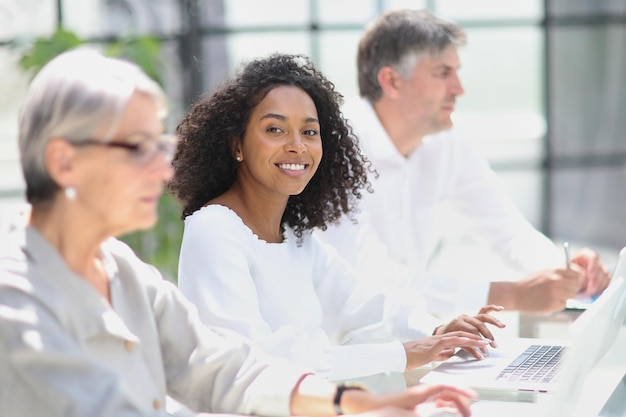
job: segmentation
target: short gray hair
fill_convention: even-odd
[[[460,47],[466,43],[466,32],[456,23],[439,18],[426,10],[414,10],[402,9],[389,11],[379,16],[376,20],[369,24],[361,38],[358,49],[357,60],[358,79],[360,95],[373,103],[380,98],[382,91],[377,79],[379,70],[386,66],[396,69],[402,77],[408,77],[419,60],[426,55],[439,55],[450,46]]]
[[[166,98],[162,88],[136,65],[121,59],[106,57],[94,49],[83,47],[60,54],[43,67],[31,82],[22,107],[19,122],[19,145],[22,170],[26,184],[26,198],[31,204],[51,200],[59,188],[47,172],[44,159],[45,148],[51,138],[61,137],[77,143],[88,138],[99,130],[105,132],[104,140],[110,140],[117,129],[122,115],[129,100],[134,92],[139,92],[153,99],[158,108],[160,118],[167,114]]]

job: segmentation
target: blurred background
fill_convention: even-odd
[[[570,241],[573,247],[590,246],[600,251],[610,265],[626,241],[626,224],[621,217],[626,199],[626,82],[626,0],[158,0],[0,0],[0,227],[10,228],[16,211],[24,204],[24,188],[17,152],[17,116],[28,82],[42,63],[63,49],[85,43],[103,48],[109,54],[134,59],[164,86],[172,103],[167,130],[173,130],[185,109],[199,95],[210,90],[244,60],[277,51],[308,54],[345,97],[357,94],[355,59],[357,42],[365,24],[385,10],[396,8],[427,8],[441,16],[457,21],[468,31],[468,44],[460,50],[462,66],[461,77],[467,94],[458,101],[454,122],[464,128],[468,137],[486,155],[518,207],[535,226],[557,241]],[[163,197],[160,222],[153,231],[123,237],[145,259],[157,265],[169,279],[175,279],[182,224],[179,207],[167,196]],[[457,233],[460,220],[445,221],[447,236],[432,267],[448,272],[458,269],[483,274],[489,270],[495,280],[509,274],[468,236]]]

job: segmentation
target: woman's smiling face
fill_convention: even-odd
[[[287,198],[291,195],[296,195],[302,192],[315,173],[322,157],[322,141],[320,133],[320,125],[315,104],[309,95],[299,87],[289,86],[278,86],[270,91],[252,111],[243,140],[238,143],[234,156],[241,159],[238,175],[238,182],[252,184],[267,194],[279,194]]]

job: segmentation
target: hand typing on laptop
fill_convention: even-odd
[[[525,338],[517,337],[500,339],[499,349],[492,351],[488,359],[477,361],[463,350],[439,365],[419,380],[423,384],[449,384],[457,386],[468,386],[482,390],[541,392],[549,392],[557,394],[550,403],[547,412],[540,415],[547,417],[571,415],[570,412],[576,404],[576,398],[583,392],[586,376],[607,353],[616,340],[622,328],[626,314],[626,249],[623,249],[609,285],[592,305],[572,323],[568,325],[568,337],[564,339],[542,338]]]
[[[403,343],[407,356],[407,371],[433,361],[442,361],[452,356],[459,347],[467,351],[477,359],[482,359],[487,352],[487,346],[497,347],[494,336],[488,328],[487,323],[503,329],[506,325],[489,313],[503,310],[502,306],[489,305],[481,308],[476,316],[461,315],[446,324],[436,328],[432,336]]]
[[[420,404],[417,408],[418,415],[421,417],[464,417],[457,409],[449,407],[440,407],[432,403],[423,403],[425,404]]]

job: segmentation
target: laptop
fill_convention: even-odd
[[[489,356],[481,360],[477,360],[463,350],[440,364],[421,378],[420,383],[439,383],[471,387],[479,390],[547,392],[565,389],[571,398],[576,396],[570,391],[575,388],[567,385],[587,374],[613,344],[626,315],[626,247],[621,252],[609,286],[570,326],[569,337],[565,339],[504,338],[498,340],[498,348],[489,350]],[[533,372],[532,368],[539,365],[543,366],[543,370]],[[530,372],[530,376],[523,375],[526,371]]]
[[[593,314],[585,316],[584,320],[576,320],[571,326],[571,345],[562,363],[556,388],[549,394],[541,395],[518,392],[518,395],[535,395],[520,397],[513,393],[503,403],[501,398],[495,397],[498,401],[483,400],[482,398],[472,405],[472,417],[485,417],[497,415],[506,415],[510,417],[526,417],[530,415],[537,417],[553,417],[557,416],[584,417],[594,416],[611,417],[624,417],[624,399],[626,395],[626,375],[623,375],[617,386],[605,401],[589,403],[588,399],[581,404],[580,398],[584,396],[583,390],[592,369],[614,342],[626,315],[626,281],[624,274],[614,275],[610,288],[606,290],[614,294],[610,297],[602,297],[602,302],[608,303],[603,307],[608,311],[612,309],[614,316],[602,324],[596,333],[604,339],[589,351],[585,350],[589,345],[580,342],[595,316]],[[600,388],[603,392],[611,386],[609,381],[604,381]],[[616,305],[610,300],[617,301]],[[595,381],[599,382],[597,376]]]

